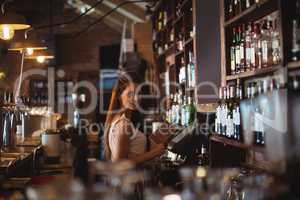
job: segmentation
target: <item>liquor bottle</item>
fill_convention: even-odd
[[[172,122],[172,113],[173,99],[174,98],[173,94],[170,94],[169,104],[168,104],[166,112],[166,121],[171,124]]]
[[[170,33],[170,44],[171,42],[170,46],[174,41],[174,29],[173,27]]]
[[[233,138],[234,136],[234,128],[233,113],[234,107],[233,107],[235,95],[235,90],[234,86],[230,86],[229,89],[229,97],[227,105],[228,109],[227,117],[226,124],[227,122],[226,136],[229,138]],[[228,93],[228,88],[227,91]]]
[[[257,67],[257,66],[256,59],[257,61],[256,55],[257,57],[256,50],[256,41],[258,36],[257,35],[254,29],[255,25],[256,24],[252,23],[250,24],[251,28],[251,41],[250,48],[251,56],[250,54],[251,60],[251,68],[250,70],[254,71]]]
[[[251,5],[252,4],[251,0],[245,0],[245,9],[248,9]]]
[[[271,29],[272,45],[272,63],[273,65],[277,65],[279,64],[281,60],[280,43],[280,38],[278,28],[278,20],[276,19],[269,23],[272,23]]]
[[[252,30],[251,32],[252,28],[250,22],[247,27],[247,28],[245,36],[245,50],[246,66],[246,71],[250,71],[252,67],[251,62],[252,61],[251,58],[251,42],[252,44],[251,38],[252,40],[251,36]]]
[[[186,119],[189,126],[190,125],[194,123],[196,116],[196,108],[192,99],[193,98],[189,96],[188,99],[187,111],[187,115]]]
[[[261,129],[261,125],[260,114],[261,116],[259,108],[257,108],[255,109],[254,118],[253,128],[254,140],[254,144],[258,145],[261,144],[261,134],[262,136]]]
[[[178,103],[177,94],[174,95],[174,100],[172,108],[172,123],[174,124],[178,124],[179,119],[178,116],[178,110],[179,106]]]
[[[262,67],[267,67],[271,65],[272,65],[273,56],[272,55],[272,49],[270,27],[270,23],[268,20],[264,20],[263,23],[261,32],[262,34],[262,41],[261,39],[262,47]]]
[[[167,25],[168,18],[167,13],[165,10],[163,13],[163,27],[166,27]]]
[[[235,68],[235,70],[236,74],[240,73],[240,66],[241,60],[240,51],[241,53],[240,48],[241,34],[237,29],[236,38],[235,53],[235,60],[236,58],[235,65],[236,63]]]
[[[227,122],[226,124],[228,112],[226,101],[227,97],[227,89],[225,86],[223,89],[223,101],[221,107],[221,135],[226,136]]]
[[[215,133],[220,134],[221,134],[221,118],[220,120],[221,114],[221,106],[222,104],[221,99],[222,101],[222,97],[220,94],[219,97],[218,104],[216,108],[215,121]],[[219,88],[219,93],[223,92],[222,91],[222,88]]]
[[[177,107],[177,118],[178,116],[177,123],[175,124],[180,125],[182,124],[182,110],[183,104],[182,93],[180,90],[177,95],[178,106]]]
[[[257,94],[258,89],[257,91],[257,86],[256,82],[253,82],[251,85],[251,93],[250,98],[255,98],[256,97],[258,93]]]
[[[240,108],[237,102],[234,106],[233,116],[234,130],[234,139],[240,141],[242,140],[241,131],[241,127]]]
[[[261,33],[260,29],[259,24],[255,23],[253,29],[254,29],[253,32],[254,30],[253,37],[254,48],[255,56],[255,65],[256,69],[261,69],[262,67],[262,56],[261,39]]]
[[[241,0],[234,0],[234,15],[236,15],[240,14],[241,10]]]
[[[235,97],[237,101],[239,101],[243,99],[243,89],[242,85],[240,85],[239,79],[237,82],[236,89],[236,95],[235,96],[237,97]]]
[[[243,72],[245,72],[246,61],[245,58],[245,25],[241,25],[243,26],[239,26],[239,30],[240,44],[240,55],[239,53],[240,57],[240,68],[239,66],[240,70],[238,70],[242,73]]]
[[[228,7],[228,17],[229,19],[233,18],[235,14],[234,13],[234,8],[233,10],[234,5],[234,1],[236,0],[230,0]]]
[[[231,74],[235,74],[236,72],[236,60],[235,55],[236,57],[235,53],[236,49],[235,51],[236,43],[236,30],[237,29],[233,28],[232,44],[230,48],[230,64]]]
[[[181,65],[179,73],[179,83],[184,83],[186,80],[186,67],[184,58],[182,56],[181,61]]]
[[[300,0],[296,0],[296,11],[294,16],[292,20],[292,51],[291,49],[292,56],[292,60],[295,61],[299,61],[300,59]]]
[[[183,104],[181,108],[181,124],[182,126],[186,126],[187,122],[186,118],[187,108],[186,96],[183,96]]]
[[[183,49],[183,34],[181,31],[178,35],[177,41],[176,44],[177,51],[182,51]]]
[[[157,24],[158,23],[157,25],[157,29],[158,31],[162,30],[163,22],[162,23],[163,17],[163,13],[161,10],[159,13],[158,20]]]
[[[189,52],[189,58],[188,71],[187,69],[188,75],[188,86],[191,87],[195,87],[196,84],[195,81],[196,83],[195,78],[195,66],[194,61],[193,54],[190,50]]]
[[[205,145],[202,144],[201,147],[200,155],[198,157],[198,164],[201,166],[205,166],[209,164],[209,159],[207,151],[207,147],[206,149]]]

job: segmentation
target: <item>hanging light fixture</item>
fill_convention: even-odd
[[[4,2],[1,6],[1,10],[2,12],[0,16],[0,39],[4,40],[8,40],[12,39],[16,30],[22,30],[27,29],[31,27],[28,23],[27,25],[25,18],[23,16],[13,13],[4,11],[4,7],[7,2],[8,1],[4,1]]]
[[[19,41],[13,42],[11,43],[8,49],[8,51],[14,51],[21,52],[24,50],[26,55],[28,55],[29,56],[34,54],[34,51],[39,50],[46,50],[47,48],[47,47],[44,43],[37,40],[33,38],[28,38],[26,32],[25,34],[25,38],[23,41]]]
[[[37,62],[42,63],[43,63],[47,60],[54,59],[54,55],[45,50],[37,50],[31,55],[27,55],[26,54],[25,59],[34,60],[34,58]]]

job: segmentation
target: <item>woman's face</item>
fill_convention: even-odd
[[[130,83],[125,89],[122,93],[121,95],[121,99],[122,107],[125,109],[136,110],[138,103],[138,95],[136,93],[136,88],[137,88],[136,84],[132,83]]]

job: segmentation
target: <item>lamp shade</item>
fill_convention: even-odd
[[[36,50],[38,51],[33,51],[35,52],[31,55],[29,55],[25,56],[25,59],[37,59],[39,57],[43,57],[45,59],[54,59],[54,55],[49,52],[45,50]]]
[[[31,27],[28,23],[27,25],[25,18],[22,16],[14,13],[8,12],[4,12],[6,13],[0,14],[0,28],[2,28],[4,26],[8,26],[12,28],[14,30],[22,30],[27,29]]]
[[[25,49],[39,50],[43,50],[47,49],[47,46],[42,42],[36,40],[30,39],[25,39],[22,41],[12,42],[9,47],[8,50],[11,51],[21,51]]]

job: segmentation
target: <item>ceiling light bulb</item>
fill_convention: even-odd
[[[32,55],[34,51],[34,49],[32,48],[26,48],[27,55]]]
[[[11,40],[14,36],[14,30],[11,26],[7,25],[2,25],[0,28],[0,38],[3,40]]]
[[[42,63],[44,63],[45,59],[45,57],[43,56],[39,56],[36,58],[37,62]]]

